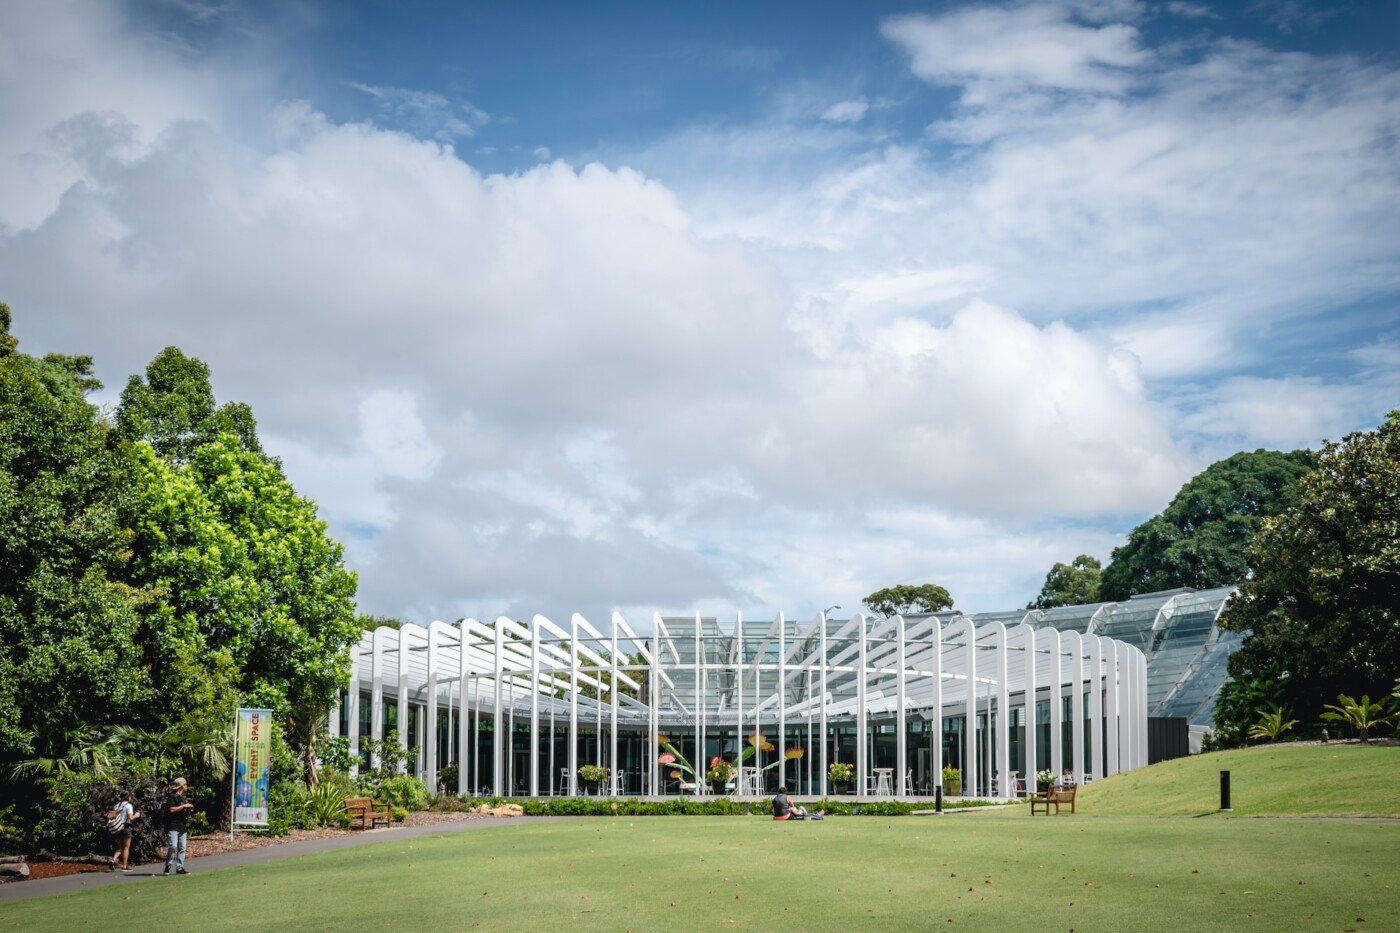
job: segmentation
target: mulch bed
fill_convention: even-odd
[[[364,832],[356,829],[320,828],[309,830],[294,830],[284,836],[273,837],[260,833],[237,833],[232,838],[226,833],[214,833],[188,838],[187,857],[192,859],[204,856],[314,839],[320,839]],[[107,865],[41,861],[28,861],[30,880],[109,870]],[[410,826],[478,819],[497,819],[501,817],[472,812],[436,811],[411,812],[402,825]],[[17,877],[0,877],[0,883],[25,880]]]

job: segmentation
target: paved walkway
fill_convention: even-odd
[[[380,829],[345,834],[332,837],[251,848],[239,851],[187,859],[187,868],[192,873],[203,872],[331,851],[368,844],[401,840],[518,823],[557,821],[564,817],[523,817],[473,819]],[[50,878],[0,884],[0,903],[96,888],[108,885],[129,883],[134,879],[162,877],[164,864],[162,860],[134,867],[132,873],[108,872],[87,872]],[[167,882],[174,884],[182,880],[173,876]]]

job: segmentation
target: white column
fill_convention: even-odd
[[[459,641],[459,661],[458,666],[459,692],[457,725],[458,733],[458,753],[456,761],[459,769],[459,788],[474,796],[476,789],[472,768],[476,758],[476,750],[471,741],[469,708],[468,701],[469,668],[468,657],[468,631],[471,623],[466,619],[460,619],[456,625]]]
[[[827,634],[827,618],[824,611],[820,618],[819,648],[818,661],[820,668],[820,745],[819,772],[823,790],[823,797],[828,791],[828,713],[829,697],[828,686],[829,668]]]
[[[360,664],[357,659],[351,668],[350,683],[350,691],[346,693],[346,706],[350,707],[346,715],[346,727],[349,731],[350,749],[350,776],[360,774]],[[364,641],[359,646],[364,647]]]
[[[371,702],[371,739],[377,741],[383,738],[383,675],[385,643],[388,632],[394,631],[385,627],[375,628],[373,637],[372,679]],[[369,764],[371,769],[377,769],[381,764],[379,756],[372,754]]]
[[[941,784],[942,780],[944,732],[943,700],[942,625],[936,617],[931,617],[932,665],[932,713],[934,717],[933,742],[931,761],[932,774],[930,780],[931,786]]]
[[[706,713],[703,693],[708,665],[704,653],[705,648],[701,634],[702,619],[698,610],[695,614],[694,634],[695,650],[694,704],[695,714],[695,726],[694,730],[696,746],[694,756],[691,760],[695,772],[692,776],[697,785],[697,792],[703,788],[706,767],[705,748]]]
[[[961,621],[966,641],[966,662],[965,701],[966,711],[964,741],[963,786],[964,795],[975,795],[977,786],[977,749],[976,734],[977,694],[977,654],[975,629],[970,619],[963,617]]]
[[[1112,776],[1120,772],[1120,730],[1122,673],[1119,669],[1118,662],[1117,642],[1109,637],[1102,640],[1105,657],[1106,720],[1105,731],[1107,762],[1105,777]]]
[[[618,738],[617,731],[619,700],[619,668],[618,657],[619,653],[618,628],[619,614],[614,612],[611,617],[611,640],[610,647],[611,663],[609,712],[610,710],[609,790],[610,796],[618,797]]]
[[[1134,656],[1136,668],[1138,672],[1139,695],[1139,715],[1135,725],[1139,736],[1138,749],[1138,757],[1135,763],[1135,767],[1145,767],[1148,763],[1148,722],[1149,710],[1147,706],[1147,686],[1146,655],[1137,651]]]
[[[1090,747],[1088,754],[1091,764],[1090,772],[1097,778],[1103,779],[1106,755],[1103,732],[1104,704],[1106,685],[1101,636],[1085,634],[1089,670],[1088,687],[1090,706],[1088,718],[1090,727],[1088,738]]]
[[[894,786],[896,794],[902,797],[905,793],[904,777],[909,766],[907,758],[906,689],[906,623],[901,613],[896,619],[896,665],[896,728],[897,732],[896,753],[896,766],[894,776]]]
[[[437,695],[438,671],[440,655],[439,641],[442,637],[443,622],[435,620],[428,625],[427,678],[425,693],[425,726],[419,731],[425,735],[422,743],[425,761],[424,781],[431,793],[436,793],[438,768],[437,729],[438,710]]]
[[[1070,655],[1071,661],[1069,684],[1071,701],[1072,739],[1071,748],[1072,762],[1072,773],[1076,784],[1083,784],[1084,780],[1084,662],[1084,642],[1079,632],[1062,632],[1062,643]]]
[[[736,762],[740,760],[745,745],[745,733],[743,717],[744,702],[743,691],[743,661],[744,653],[742,612],[736,612],[736,623],[734,631],[735,647],[734,658],[735,662],[734,683],[735,713],[737,728],[737,740],[735,756]],[[743,790],[742,771],[735,775],[736,790]]]
[[[778,738],[776,746],[778,755],[782,756],[778,765],[779,775],[779,786],[789,786],[786,760],[787,743],[786,720],[786,657],[787,651],[785,617],[783,613],[779,612],[776,623],[778,627],[778,657],[779,661],[776,687],[778,698]]]
[[[503,714],[504,630],[502,618],[498,616],[492,629],[494,637],[493,678],[493,742],[492,779],[493,793],[497,796],[506,796],[504,769],[504,755],[509,752],[511,737],[508,730],[507,717]]]
[[[397,632],[398,650],[397,676],[398,680],[396,694],[397,714],[395,727],[398,733],[399,745],[408,748],[408,640],[409,630],[418,628],[405,623]],[[407,763],[396,768],[402,773]]]
[[[578,670],[579,666],[578,651],[578,614],[571,614],[570,642],[570,708],[568,760],[568,779],[571,796],[576,796],[578,792],[577,770],[579,766],[577,759],[578,735]]]
[[[1033,786],[1037,769],[1036,693],[1038,681],[1037,672],[1036,630],[1023,623],[1017,626],[1017,631],[1021,633],[1022,645],[1025,655],[1025,687],[1023,699],[1024,729],[1022,750],[1027,788]]]
[[[856,788],[858,794],[866,794],[868,786],[869,763],[867,753],[868,732],[867,707],[867,642],[868,624],[864,613],[857,613],[855,617],[858,623],[859,636],[857,662],[856,760],[855,774]]]
[[[530,684],[531,688],[530,735],[530,748],[528,792],[531,797],[539,797],[539,722],[540,682],[540,660],[541,646],[540,642],[541,616],[537,615],[531,621],[531,671]]]
[[[650,671],[648,679],[649,705],[649,734],[646,740],[649,775],[646,789],[652,796],[659,796],[661,785],[661,770],[658,759],[661,750],[655,739],[660,733],[659,711],[661,696],[661,681],[662,631],[663,623],[659,612],[654,612],[653,619],[652,654]]]
[[[1049,671],[1048,690],[1050,719],[1050,769],[1056,781],[1060,780],[1063,770],[1063,685],[1064,681],[1060,634],[1058,630],[1053,628],[1045,628],[1045,632],[1049,651]]]
[[[998,724],[995,737],[998,781],[1001,798],[1009,798],[1012,794],[1011,768],[1009,756],[1009,740],[1011,727],[1008,680],[1008,634],[1004,625],[998,622],[994,623],[996,633],[996,709]],[[989,726],[991,721],[991,713],[989,709]]]

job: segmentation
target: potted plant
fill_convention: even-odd
[[[828,769],[828,777],[832,784],[836,794],[841,795],[849,792],[850,785],[854,777],[854,765],[848,762],[832,762]]]
[[[960,769],[947,764],[942,770],[942,780],[944,787],[944,794],[952,796],[961,795],[962,787],[962,774]]]
[[[585,789],[596,792],[598,787],[608,778],[610,771],[609,767],[598,765],[586,764],[579,767],[577,772],[580,780]]]
[[[1055,775],[1053,771],[1047,769],[1036,772],[1036,781],[1037,787],[1040,792],[1048,791],[1054,784],[1055,780]]]
[[[721,794],[725,792],[727,783],[731,780],[734,774],[734,765],[717,756],[710,761],[710,766],[705,773],[706,778],[710,785],[712,792],[716,794]]]

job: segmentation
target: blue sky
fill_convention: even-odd
[[[1375,424],[1400,402],[1400,8],[1392,3],[1055,1],[1003,4],[472,4],[73,0],[0,6],[0,298],[11,304],[24,350],[94,354],[109,405],[126,379],[170,343],[211,363],[219,397],[252,403],[267,443],[349,549],[366,611],[415,619],[688,611],[810,614],[895,582],[939,582],[970,612],[1024,606],[1053,562],[1109,552],[1204,465],[1241,449],[1310,447]]]

